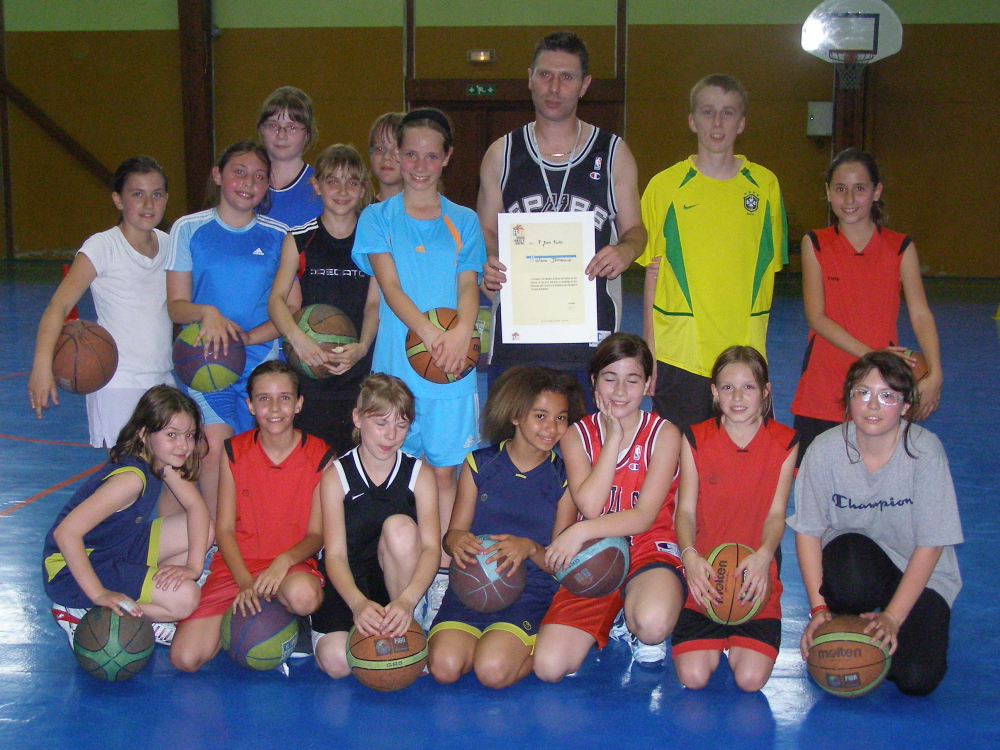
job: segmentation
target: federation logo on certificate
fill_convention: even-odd
[[[598,341],[596,280],[588,279],[585,269],[595,253],[595,212],[562,212],[502,213],[498,215],[499,260],[506,266],[508,280],[501,289],[500,308],[504,343],[544,344],[561,343],[594,343]]]

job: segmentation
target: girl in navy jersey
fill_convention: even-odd
[[[799,462],[815,436],[843,421],[843,406],[840,401],[841,385],[852,362],[871,351],[882,349],[904,354],[896,331],[901,291],[905,297],[909,318],[927,365],[927,375],[919,380],[920,403],[909,416],[916,421],[930,415],[938,406],[943,378],[937,329],[925,295],[918,254],[912,238],[886,228],[879,168],[871,154],[851,147],[835,157],[826,173],[826,192],[835,219],[831,227],[806,233],[801,245],[804,306],[810,329],[806,355],[791,411],[795,415],[794,426],[800,437]],[[916,360],[903,354],[912,367]]]
[[[157,642],[168,642],[173,629],[164,625],[189,615],[200,601],[198,584],[211,531],[208,511],[195,485],[204,448],[199,412],[192,400],[170,386],[158,385],[145,392],[122,430],[106,464],[91,475],[60,512],[45,539],[43,559],[45,593],[53,600],[52,615],[72,640],[77,625],[89,606],[107,606],[120,615],[147,615],[153,622]],[[164,483],[178,500],[184,512],[157,518],[156,508]]]
[[[571,428],[560,443],[571,491],[580,519],[560,534],[548,548],[544,560],[550,569],[565,568],[587,540],[616,536],[630,538],[630,569],[622,589],[600,598],[584,598],[559,588],[543,621],[536,647],[534,670],[541,680],[555,682],[578,669],[594,644],[606,646],[612,626],[624,606],[624,621],[619,633],[629,639],[635,661],[652,664],[663,660],[666,652],[665,638],[671,633],[684,600],[685,587],[673,523],[673,513],[680,434],[674,425],[639,408],[650,384],[654,360],[646,343],[635,334],[617,333],[606,338],[596,349],[589,368],[598,413],[589,415]]]
[[[681,470],[675,525],[690,592],[672,635],[674,665],[680,680],[687,688],[704,688],[718,665],[724,649],[738,686],[745,691],[758,691],[769,679],[779,648],[781,631],[779,549],[797,453],[795,431],[766,417],[771,407],[771,391],[766,360],[753,346],[732,346],[721,353],[713,366],[711,391],[719,416],[687,428],[681,450]],[[710,583],[715,573],[706,559],[719,544],[741,543],[755,550],[731,573],[735,579],[744,579],[739,596],[751,601],[762,597],[770,583],[770,596],[751,620],[740,625],[720,625],[705,615],[701,603],[718,596]]]
[[[444,548],[462,569],[484,551],[476,535],[487,534],[497,542],[490,548],[499,574],[510,575],[522,564],[527,567],[527,585],[515,603],[493,614],[476,613],[464,606],[449,588],[429,634],[429,666],[432,675],[441,683],[452,683],[474,668],[479,681],[492,689],[510,686],[531,672],[533,648],[539,625],[558,586],[544,562],[546,545],[575,519],[575,507],[567,485],[565,467],[554,449],[570,425],[584,416],[583,395],[577,380],[570,374],[536,367],[514,366],[498,376],[483,410],[483,436],[493,445],[468,454],[461,470],[458,493],[449,529],[444,538]]]
[[[353,147],[338,144],[326,148],[317,159],[315,176],[311,180],[312,188],[322,200],[323,213],[287,235],[282,246],[281,261],[268,302],[269,315],[281,334],[290,341],[300,359],[311,368],[323,372],[323,379],[302,378],[303,408],[296,417],[296,427],[322,438],[341,455],[352,449],[352,412],[360,391],[360,383],[371,370],[371,350],[378,327],[380,296],[375,279],[361,271],[351,258],[358,216],[370,200],[369,176],[360,155]],[[330,351],[320,347],[295,324],[286,300],[296,278],[298,272],[302,292],[302,306],[320,303],[336,306],[350,318],[359,334],[359,341]]]
[[[268,196],[269,200],[261,212],[291,228],[299,226],[315,218],[322,209],[320,200],[312,186],[313,168],[305,162],[303,156],[317,140],[318,136],[311,99],[302,90],[289,86],[283,86],[271,93],[263,103],[257,121],[258,139],[266,150],[271,162]]]
[[[251,141],[240,141],[224,150],[212,172],[216,207],[180,218],[173,224],[166,276],[168,312],[172,321],[181,324],[200,323],[199,339],[208,353],[227,352],[231,341],[240,341],[246,346],[246,366],[236,383],[217,392],[205,393],[186,388],[202,412],[209,449],[203,465],[200,488],[214,517],[223,440],[253,428],[254,421],[246,406],[247,378],[259,363],[276,355],[274,340],[278,334],[267,313],[267,301],[278,266],[285,226],[255,212],[267,194],[270,163],[265,149]]]
[[[328,578],[323,605],[312,616],[314,651],[318,666],[331,677],[340,678],[351,674],[346,657],[348,633],[352,626],[363,636],[379,634],[403,635],[409,626],[416,605],[432,581],[438,566],[440,537],[436,481],[429,466],[400,450],[414,416],[414,395],[400,379],[377,372],[364,380],[353,416],[358,447],[329,466],[321,481],[324,545],[322,556]]]

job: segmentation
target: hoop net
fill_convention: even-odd
[[[860,89],[862,77],[865,66],[874,59],[874,53],[870,52],[851,50],[829,50],[828,54],[831,61],[835,63],[839,85],[844,89]]]

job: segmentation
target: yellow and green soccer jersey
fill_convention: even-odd
[[[716,180],[700,174],[691,157],[660,173],[650,181],[642,198],[642,216],[649,240],[638,263],[645,265],[661,257],[652,313],[657,360],[703,376],[710,376],[715,359],[727,347],[735,344],[750,345],[765,353],[765,341],[773,291],[774,274],[787,262],[787,222],[777,179],[770,171],[739,156],[743,163],[739,173],[730,180]]]

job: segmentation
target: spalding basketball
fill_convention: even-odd
[[[621,587],[625,580],[629,567],[629,542],[623,537],[607,537],[587,542],[564,570],[557,571],[555,576],[562,586],[572,593],[584,597],[600,597],[611,593]]]
[[[202,392],[213,392],[221,390],[237,382],[242,374],[246,364],[245,348],[242,341],[230,339],[227,353],[223,354],[222,350],[206,355],[203,343],[196,340],[200,331],[200,323],[192,323],[181,330],[174,342],[173,351],[174,372],[179,380],[189,387]]]
[[[770,578],[763,595],[753,600],[740,600],[739,593],[745,580],[745,573],[739,578],[734,578],[734,571],[754,550],[745,545],[729,543],[717,546],[706,559],[713,569],[711,585],[722,601],[714,600],[702,602],[706,614],[714,621],[721,624],[734,625],[741,624],[753,618],[767,601],[770,595]]]
[[[355,343],[359,340],[356,327],[349,317],[337,307],[324,304],[312,304],[294,313],[293,317],[299,329],[326,351],[332,351],[349,343]],[[283,350],[287,361],[299,373],[312,379],[323,379],[331,376],[325,368],[314,369],[300,360],[289,339],[283,339]]]
[[[64,324],[55,346],[52,368],[56,384],[61,389],[78,394],[89,394],[103,388],[112,378],[117,368],[119,355],[116,343],[108,331],[96,323],[84,320],[73,320]]]
[[[879,647],[872,644],[872,637],[863,632],[869,621],[855,615],[838,615],[817,628],[807,658],[807,667],[811,676],[822,689],[831,694],[843,697],[857,697],[870,692],[882,682],[888,672],[891,662],[888,645]]]
[[[424,379],[436,383],[449,383],[462,379],[475,369],[479,359],[481,347],[479,327],[474,325],[466,358],[462,372],[458,375],[446,374],[435,365],[431,354],[420,337],[412,330],[408,331],[405,343],[406,355],[411,366]],[[452,308],[433,308],[426,314],[430,321],[442,331],[450,330],[458,320],[457,312]]]
[[[347,653],[347,661],[357,679],[368,687],[383,692],[395,691],[407,687],[419,677],[425,667],[427,658],[427,641],[423,631],[415,620],[411,620],[408,630],[401,636],[381,635],[363,636],[352,628],[349,634]]]
[[[466,607],[476,612],[491,613],[499,611],[513,604],[522,593],[526,582],[526,567],[523,562],[512,572],[505,569],[503,573],[497,573],[497,562],[486,562],[493,553],[490,548],[497,543],[487,535],[480,535],[476,537],[484,549],[483,553],[476,556],[474,562],[461,568],[453,557],[449,571],[449,587]]]

